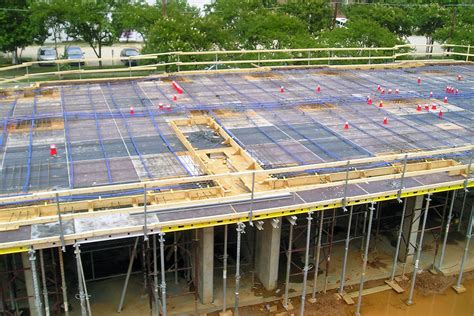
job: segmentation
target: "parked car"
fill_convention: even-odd
[[[57,60],[57,53],[55,48],[47,47],[40,47],[37,52],[37,60],[43,62],[38,64],[41,66],[52,65],[54,65],[54,61]],[[52,62],[50,63],[44,63],[46,62]]]
[[[336,27],[341,28],[345,28],[348,20],[347,18],[336,18],[336,19],[335,23]]]
[[[207,70],[219,70],[232,69],[236,69],[234,68],[233,68],[227,64],[216,63],[209,66],[204,69]]]
[[[73,60],[84,60],[84,56],[85,54],[79,46],[67,46],[69,47],[65,47],[64,54],[64,59]],[[72,62],[71,65],[85,65],[85,61],[81,61],[79,62]]]
[[[136,59],[128,59],[128,57],[130,57],[139,56],[140,54],[139,50],[135,48],[125,48],[120,51],[121,62],[126,66],[137,66],[138,64],[138,60]]]

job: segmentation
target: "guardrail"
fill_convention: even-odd
[[[455,45],[451,44],[441,45],[443,52],[415,52],[417,48],[431,49],[434,45],[415,45],[405,44],[392,47],[364,48],[320,48],[245,50],[182,52],[182,51],[142,55],[130,57],[72,59],[66,60],[27,62],[17,65],[0,68],[0,88],[13,83],[21,83],[33,81],[50,81],[66,79],[88,79],[96,77],[125,77],[141,76],[163,72],[170,73],[185,71],[228,69],[232,67],[247,68],[258,68],[264,66],[276,67],[287,66],[346,65],[392,63],[405,60],[416,60],[420,57],[430,58],[431,60],[451,58],[468,62],[473,56],[470,45]],[[100,67],[95,65],[108,62],[117,63],[119,65]],[[52,64],[49,68],[42,71],[42,66]]]

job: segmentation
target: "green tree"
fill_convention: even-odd
[[[463,7],[461,8],[452,8],[458,10],[457,14],[455,15],[453,20],[442,28],[437,29],[432,38],[442,43],[462,45],[474,45],[474,7]],[[465,48],[459,48],[455,47],[453,50],[457,52],[467,53]]]
[[[68,6],[66,19],[67,21],[65,29],[68,35],[74,38],[85,41],[91,47],[98,58],[102,58],[102,46],[113,44],[118,38],[112,17],[115,11],[120,5],[121,1],[109,0],[87,1],[65,0],[65,4]]]
[[[18,51],[19,49],[23,49],[27,46],[37,42],[43,43],[48,33],[42,19],[37,16],[33,16],[31,13],[29,2],[25,0],[0,0],[0,5],[3,9],[0,12],[0,24],[2,27],[0,34],[0,51],[5,52],[10,52],[12,55],[12,64],[16,64],[20,61]]]
[[[288,48],[302,47],[306,47],[314,45],[314,41],[309,31],[307,21],[301,19],[305,14],[304,10],[297,11],[293,3],[288,3],[282,7],[277,6],[277,1],[263,1],[251,0],[247,1],[229,0],[216,0],[213,4],[206,7],[206,16],[219,31],[212,34],[212,40],[217,47],[225,49]],[[309,8],[304,5],[304,9]]]
[[[315,35],[319,33],[323,30],[331,27],[331,22],[333,14],[329,1],[323,0],[313,0],[301,1],[291,0],[284,2],[281,6],[277,7],[279,11],[286,13],[299,19],[304,23],[305,23],[310,34]]]
[[[58,42],[61,38],[61,36],[65,30],[67,21],[68,8],[64,0],[51,0],[47,2],[40,1],[36,1],[32,2],[30,9],[31,15],[33,20],[35,24],[44,26],[48,36],[52,36],[55,44],[56,52],[58,47]],[[44,40],[40,42],[44,42]]]
[[[141,35],[145,43],[147,42],[149,31],[158,19],[160,19],[162,14],[160,6],[152,5],[143,0],[139,1],[131,2],[126,1],[121,3],[114,12],[112,17],[115,35],[119,38],[124,31],[136,31]]]
[[[398,44],[402,44],[403,42],[398,36],[381,26],[376,22],[365,19],[363,20],[350,20],[347,24],[347,28],[337,28],[323,33],[318,39],[320,44],[326,47],[392,47]]]
[[[449,21],[449,12],[446,8],[435,3],[430,4],[422,5],[413,8],[411,12],[413,16],[415,30],[415,34],[425,36],[427,45],[431,45],[435,42],[433,36],[437,30],[443,28]],[[427,52],[432,52],[434,47],[427,47]]]
[[[213,47],[213,43],[209,41],[205,32],[203,32],[204,23],[199,11],[196,7],[191,6],[184,0],[172,0],[167,3],[167,16],[157,15],[153,25],[151,25],[145,35],[147,41],[142,52],[149,53],[183,51],[199,51],[208,50]],[[196,57],[184,57],[180,61],[196,61]],[[165,62],[169,61],[168,56],[157,58]],[[161,2],[156,7],[161,13]]]
[[[411,16],[407,14],[406,9],[402,7],[377,4],[365,5],[359,5],[350,5],[345,8],[345,13],[349,21],[364,20],[375,21],[381,26],[396,34],[400,37],[410,36],[412,34],[413,26],[413,20]]]

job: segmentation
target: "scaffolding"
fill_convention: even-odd
[[[131,254],[119,310],[123,307],[129,275],[134,272],[134,259],[140,252],[144,283],[152,308],[166,315],[167,277],[172,274],[176,284],[181,277],[193,285],[191,291],[198,302],[197,229],[224,226],[237,224],[232,249],[237,251],[231,266],[235,274],[234,312],[238,314],[240,277],[243,269],[255,270],[255,250],[240,253],[242,244],[250,243],[244,232],[257,234],[264,219],[291,231],[282,251],[288,256],[286,282],[296,275],[303,277],[302,302],[306,298],[308,278],[313,275],[312,299],[316,299],[318,272],[324,270],[323,291],[327,290],[332,253],[335,244],[345,244],[345,256],[355,240],[364,252],[360,288],[357,293],[345,293],[345,260],[339,293],[347,301],[358,297],[357,313],[360,309],[370,246],[376,248],[381,232],[398,232],[390,222],[400,217],[380,211],[380,204],[426,196],[421,233],[433,231],[437,250],[441,243],[440,260],[436,249],[432,267],[441,270],[456,197],[473,186],[472,167],[474,124],[472,119],[473,67],[467,63],[399,69],[376,69],[360,70],[333,68],[284,69],[231,73],[180,74],[142,80],[113,81],[46,87],[5,96],[0,101],[3,124],[0,147],[2,157],[0,203],[3,212],[0,219],[0,248],[3,254],[30,251],[32,267],[36,262],[36,249],[74,246],[82,313],[90,313],[86,282],[100,278],[84,270],[94,259],[83,260],[84,255],[93,256],[87,244],[103,241],[133,238],[135,243],[126,246]],[[35,283],[44,283],[45,299],[35,297],[38,308],[55,292],[55,301],[61,300],[58,290],[37,279]],[[223,271],[229,269],[226,237],[222,258]],[[347,221],[344,236],[336,234],[336,221]],[[434,224],[427,222],[429,210],[441,219]],[[420,258],[423,237],[419,238],[414,256]],[[396,263],[400,244],[411,243],[400,236],[394,257]],[[305,256],[302,262],[295,263],[291,255],[300,252]],[[396,287],[393,273],[387,286]],[[184,93],[178,93],[172,83],[178,83]],[[288,293],[286,289],[284,305],[288,307]],[[280,216],[289,218],[289,223],[278,220]],[[230,305],[224,299],[223,312]],[[177,256],[194,258],[180,261]],[[416,265],[411,282],[416,279]],[[391,227],[384,231],[383,222]],[[446,89],[446,84],[458,90]],[[54,144],[57,154],[50,150]]]

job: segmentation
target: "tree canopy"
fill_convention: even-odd
[[[144,42],[144,52],[193,51],[216,49],[220,50],[290,48],[331,46],[338,47],[368,47],[391,46],[405,42],[409,35],[421,35],[426,37],[429,45],[435,40],[445,43],[474,44],[474,8],[470,6],[457,6],[458,1],[450,2],[421,0],[408,2],[399,0],[375,1],[340,6],[336,14],[334,4],[327,0],[288,1],[266,0],[215,0],[201,11],[184,0],[167,0],[165,9],[161,1],[151,4],[145,0],[50,0],[46,1],[32,0],[0,0],[3,8],[0,12],[0,22],[3,28],[0,34],[0,51],[13,52],[15,57],[18,50],[34,43],[42,43],[50,35],[56,40],[65,32],[70,38],[86,42],[98,57],[102,57],[102,47],[117,42],[123,32],[134,30],[143,36]],[[341,14],[349,19],[347,25],[341,28],[333,27],[333,18]]]

